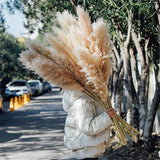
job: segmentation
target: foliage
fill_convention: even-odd
[[[31,77],[35,76],[34,74],[24,69],[19,61],[18,62],[19,55],[25,48],[25,46],[24,45],[19,43],[17,39],[12,36],[11,35],[4,32],[2,33],[0,33],[0,69],[0,80],[1,82],[5,80],[5,84],[6,83],[11,80],[16,78],[17,79],[27,79],[27,77]]]
[[[153,56],[151,53],[150,58],[154,61],[159,58],[158,57],[158,20],[157,15],[155,9],[154,0],[147,1],[139,0],[134,0],[126,1],[120,0],[122,1],[114,0],[115,1],[107,0],[100,0],[96,1],[88,1],[88,5],[90,5],[89,10],[93,18],[96,19],[99,17],[102,17],[107,20],[110,26],[110,32],[113,38],[115,38],[122,43],[124,43],[123,42],[122,38],[118,35],[121,35],[116,31],[120,31],[123,36],[127,35],[127,26],[128,28],[127,22],[129,15],[130,10],[132,13],[132,26],[140,36],[140,42],[143,46],[144,44],[144,40],[149,37],[150,37],[150,41],[149,48],[152,49]]]
[[[134,19],[132,22],[132,27],[134,27],[136,31],[141,34],[141,43],[144,43],[144,38],[151,37],[150,44],[150,48],[154,54],[151,54],[150,57],[154,63],[158,58],[158,24],[157,17],[155,9],[155,0],[131,0],[127,1],[121,0],[122,1],[117,0],[111,1],[113,0],[97,0],[93,1],[89,0],[49,0],[44,1],[34,0],[26,1],[28,0],[6,0],[6,3],[1,6],[0,12],[3,13],[2,10],[5,4],[11,13],[14,13],[14,9],[16,8],[20,10],[25,14],[27,21],[25,26],[29,31],[31,33],[35,32],[36,28],[38,28],[40,34],[44,33],[52,30],[52,26],[57,25],[55,20],[55,16],[57,12],[62,12],[66,9],[70,11],[71,13],[76,14],[74,7],[71,2],[72,2],[76,5],[82,5],[86,9],[87,9],[90,14],[93,22],[94,21],[101,17],[107,20],[110,27],[110,32],[113,38],[123,43],[123,41],[119,35],[116,30],[120,30],[124,36],[127,31],[127,18],[131,9],[133,14],[132,19]],[[3,14],[1,14],[0,19],[0,30],[5,30],[5,18]],[[23,3],[25,6],[24,8]]]
[[[71,4],[69,0],[64,1],[60,0],[61,1],[56,0],[52,1],[52,0],[43,1],[36,0],[32,1],[29,1],[25,4],[27,9],[25,10],[25,14],[28,21],[27,20],[27,24],[25,24],[25,27],[32,33],[34,32],[36,27],[37,27],[37,23],[39,26],[39,32],[44,32],[46,31],[51,30],[51,25],[53,25],[56,23],[55,20],[55,16],[57,11],[58,11],[62,12],[64,9],[68,9],[73,11],[73,7]]]
[[[127,19],[131,10],[133,14],[132,19],[133,19],[132,23],[132,27],[134,27],[137,33],[140,33],[141,39],[141,43],[144,43],[144,38],[151,37],[150,44],[149,44],[151,49],[154,54],[151,54],[150,57],[154,62],[158,59],[158,40],[157,42],[158,36],[158,24],[157,17],[154,4],[155,0],[146,1],[140,0],[132,0],[128,1],[120,0],[122,1],[117,0],[111,1],[113,0],[98,0],[94,1],[88,0],[64,0],[66,1],[60,0],[49,0],[45,1],[34,0],[26,2],[27,9],[25,13],[27,20],[28,20],[26,26],[32,34],[38,25],[39,32],[44,33],[49,30],[51,31],[52,26],[57,24],[55,21],[55,15],[57,11],[61,12],[66,9],[70,11],[71,13],[75,14],[75,9],[71,2],[73,2],[77,5],[82,5],[86,9],[87,9],[90,14],[93,22],[94,21],[101,17],[107,20],[110,27],[110,32],[113,38],[123,43],[123,41],[117,32],[117,30],[120,30],[122,34],[126,35],[127,31]]]

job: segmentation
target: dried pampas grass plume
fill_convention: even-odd
[[[80,91],[84,88],[93,92],[105,101],[108,95],[108,81],[112,66],[110,58],[111,54],[111,47],[110,38],[108,34],[108,30],[104,21],[100,19],[96,22],[92,24],[89,14],[82,8],[78,5],[77,10],[78,19],[67,11],[65,11],[62,13],[57,13],[57,21],[59,22],[60,28],[56,27],[53,27],[54,35],[48,34],[46,36],[50,48],[37,44],[34,42],[28,42],[29,50],[22,53],[20,59],[25,66],[29,69],[33,70],[42,77],[62,88]],[[69,81],[76,85],[69,88]],[[66,79],[68,82],[62,83],[61,79]]]
[[[21,54],[20,60],[25,66],[27,68],[34,71],[42,77],[50,82],[55,84],[67,90],[72,90],[82,92],[88,95],[96,101],[106,110],[112,106],[110,102],[108,88],[108,80],[111,72],[112,66],[111,56],[112,56],[111,48],[112,48],[111,42],[106,22],[102,19],[98,19],[96,22],[92,23],[89,15],[82,7],[78,6],[76,9],[77,13],[77,17],[74,16],[67,11],[65,11],[62,13],[57,13],[57,21],[59,22],[60,28],[56,27],[53,27],[54,36],[50,34],[46,35],[46,38],[49,44],[49,47],[45,47],[36,43],[32,41],[28,42],[29,49]],[[114,124],[117,131],[117,135],[122,143],[126,145],[127,141],[125,133],[128,133],[135,140],[138,133],[134,128],[129,125],[120,117],[117,115],[112,119]]]
[[[45,47],[37,44],[34,42],[28,42],[30,49],[22,53],[20,59],[26,67],[27,68],[34,71],[42,77],[50,82],[62,87],[65,89],[69,89],[72,88],[72,89],[77,91],[81,91],[84,89],[82,85],[73,77],[74,69],[69,65],[71,64],[66,63],[66,58],[68,57],[64,57],[59,55],[55,51]]]

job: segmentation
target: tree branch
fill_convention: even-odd
[[[150,143],[152,130],[153,129],[153,125],[155,117],[155,115],[157,111],[158,107],[160,103],[159,101],[160,93],[160,64],[158,70],[158,75],[156,77],[156,88],[154,98],[153,98],[149,113],[148,112],[148,117],[147,117],[144,129],[144,140],[147,144],[148,145]]]
[[[138,37],[133,28],[132,30],[132,38],[134,43],[139,56],[140,62],[142,67],[143,65],[144,67],[145,63],[143,53],[141,47]]]
[[[159,25],[160,25],[160,1],[158,0],[155,2],[155,8],[157,13]]]
[[[113,49],[114,53],[113,51],[114,55],[114,56],[118,64],[119,66],[119,64],[121,60],[121,59],[118,53],[117,49],[113,43]]]
[[[74,0],[70,0],[71,3],[74,8],[76,8],[76,6],[74,2],[72,1]]]
[[[124,45],[128,46],[127,45],[129,44],[131,33],[131,28],[132,22],[131,21],[132,13],[130,9],[129,13],[128,22],[128,26],[127,37],[124,43]]]
[[[150,38],[146,38],[148,39],[145,39],[145,56],[146,62],[145,62],[147,66],[149,65],[148,52],[148,46]]]

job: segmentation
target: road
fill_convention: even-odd
[[[0,160],[45,160],[72,159],[71,154],[64,146],[63,140],[64,134],[64,126],[66,114],[63,110],[62,105],[62,96],[59,92],[59,89],[54,89],[52,92],[41,95],[32,99],[31,102],[21,108],[20,108],[13,112],[5,112],[0,115]]]

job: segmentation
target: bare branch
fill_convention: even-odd
[[[125,40],[124,45],[128,46],[127,45],[129,44],[131,33],[131,28],[132,22],[131,21],[132,13],[130,9],[128,20],[128,28],[126,42]]]
[[[122,33],[118,28],[118,26],[115,22],[113,18],[111,19],[113,24],[114,24],[114,29],[115,27],[116,32],[120,37],[123,41],[124,37],[122,34]]]
[[[132,31],[132,38],[134,43],[139,56],[140,61],[141,65],[142,66],[146,65],[145,64],[143,53],[143,51],[142,51],[140,43],[137,35],[135,31],[134,30],[133,28]]]
[[[146,65],[149,65],[148,52],[148,48],[149,40],[150,38],[146,39],[145,40],[145,53]]]
[[[158,0],[155,2],[155,8],[157,13],[159,25],[160,25],[160,1]]]
[[[137,80],[139,80],[140,79],[137,65],[136,58],[134,54],[133,50],[130,46],[129,52],[131,57],[130,59],[131,65],[131,71],[133,80],[134,86],[137,92]]]
[[[118,64],[120,63],[120,59],[121,59],[118,53],[117,49],[113,43],[113,49],[114,53],[113,51],[115,57]]]
[[[70,0],[70,1],[74,8],[76,8],[75,4],[74,4],[73,0]]]

